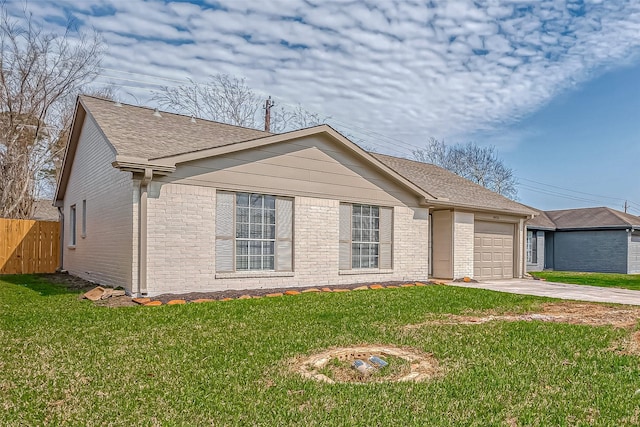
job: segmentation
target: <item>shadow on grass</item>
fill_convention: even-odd
[[[73,294],[79,294],[81,291],[77,289],[70,289],[62,283],[53,283],[47,280],[45,275],[26,274],[28,275],[0,275],[0,282],[4,282],[9,283],[27,288],[37,293],[42,296],[51,296]]]

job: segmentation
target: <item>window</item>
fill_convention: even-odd
[[[384,207],[356,204],[343,204],[340,207],[339,256],[339,270],[372,269],[392,269],[392,229],[393,209],[389,207]]]
[[[361,205],[352,205],[352,268],[378,268],[379,240],[379,208],[375,206]]]
[[[289,272],[293,270],[293,199],[269,195],[245,193],[234,193],[219,191],[216,195],[216,273],[261,271],[272,271]]]
[[[70,228],[70,245],[75,247],[76,243],[76,205],[72,205],[70,208],[69,224]]]
[[[527,257],[527,263],[533,264],[537,264],[537,231],[527,231],[527,239],[526,243]]]
[[[257,194],[240,193],[236,195],[236,238],[235,242],[236,250],[236,270],[274,270],[276,216],[275,218],[275,197]]]
[[[82,228],[81,237],[84,238],[86,237],[86,219],[87,213],[86,204],[86,200],[83,200],[82,205]]]

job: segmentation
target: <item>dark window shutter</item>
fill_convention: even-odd
[[[234,272],[234,228],[235,194],[224,192],[217,192],[216,197],[216,239],[215,252],[216,272]]]
[[[352,268],[351,255],[351,240],[352,206],[348,204],[340,204],[339,211],[339,270],[349,270]]]
[[[276,198],[276,256],[275,269],[278,271],[293,271],[293,200],[289,198]]]
[[[393,208],[385,207],[381,207],[379,213],[380,217],[379,222],[379,233],[380,239],[379,246],[380,244],[379,253],[379,269],[392,269],[392,257],[393,247],[392,243],[393,239]]]

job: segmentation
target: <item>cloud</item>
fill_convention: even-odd
[[[430,136],[454,139],[483,132],[493,132],[522,118],[550,101],[553,97],[592,77],[593,73],[637,59],[640,42],[640,5],[632,2],[580,1],[567,4],[550,0],[477,2],[464,0],[413,1],[279,0],[260,2],[245,0],[224,0],[195,4],[154,0],[40,1],[33,12],[36,17],[72,15],[87,29],[96,28],[110,45],[104,63],[111,69],[171,78],[205,80],[213,73],[224,72],[247,78],[251,86],[283,103],[299,103],[351,125],[387,135],[400,135],[409,143],[420,144]],[[125,88],[144,102],[151,97],[149,89],[163,81],[141,76],[131,80],[146,80],[149,84],[111,80],[132,86]],[[388,142],[388,151],[402,149]],[[105,76],[118,76],[112,72],[104,72]]]

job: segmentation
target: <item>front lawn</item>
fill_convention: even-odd
[[[534,277],[546,279],[551,282],[556,282],[574,284],[581,284],[595,286],[622,288],[634,290],[640,290],[640,275],[625,274],[603,273],[572,272],[552,271],[545,271],[543,272],[530,272]]]
[[[640,414],[640,357],[619,352],[621,342],[629,338],[633,330],[536,321],[492,321],[480,324],[447,323],[452,315],[520,313],[533,310],[549,299],[454,287],[437,286],[315,294],[173,306],[112,308],[98,307],[34,276],[10,276],[0,280],[0,425],[151,425],[257,425],[272,426],[295,425],[429,426],[472,425],[638,425]],[[443,374],[423,383],[328,384],[312,381],[290,372],[292,359],[330,348],[371,344],[411,348],[436,358]],[[433,318],[446,320],[407,329]]]

